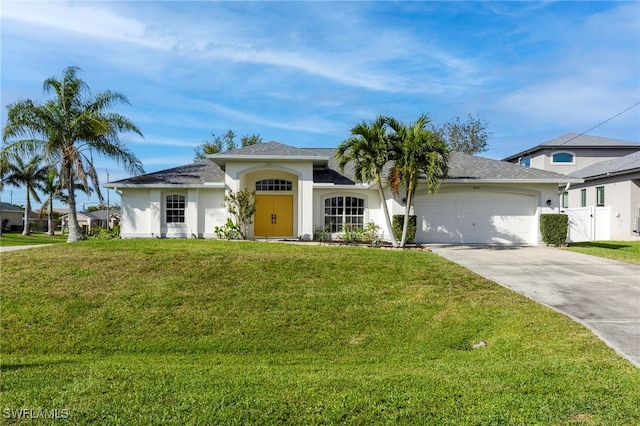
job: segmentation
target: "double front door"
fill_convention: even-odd
[[[265,237],[289,237],[293,236],[293,195],[256,195],[256,211],[254,217],[254,236]]]

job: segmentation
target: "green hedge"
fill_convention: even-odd
[[[399,243],[402,236],[403,225],[404,223],[404,215],[393,215],[392,220],[392,224],[393,232],[394,236]],[[413,243],[415,239],[417,218],[415,215],[410,215],[409,220],[407,240],[406,243]]]
[[[560,246],[566,244],[566,240],[568,231],[568,216],[564,214],[542,214],[540,217],[540,228],[543,242],[549,245],[553,245]]]

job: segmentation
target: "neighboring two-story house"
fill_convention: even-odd
[[[569,133],[508,157],[503,160],[528,167],[560,173],[584,180],[584,183],[573,183],[559,188],[559,203],[561,210],[570,215],[569,241],[609,240],[633,240],[639,238],[640,224],[640,143],[575,133]]]

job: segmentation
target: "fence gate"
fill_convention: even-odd
[[[599,240],[611,240],[611,222],[610,207],[602,207],[588,206],[590,207],[568,208],[563,210],[569,217],[569,226],[567,240],[569,242],[579,242]]]

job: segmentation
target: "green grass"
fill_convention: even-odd
[[[592,242],[570,243],[568,250],[620,261],[635,264],[640,264],[640,241],[596,241]]]
[[[453,424],[640,424],[640,372],[581,325],[429,252],[193,240],[112,240],[56,246],[1,255],[1,409],[68,410],[68,424]],[[472,351],[471,345],[483,339],[488,346]]]
[[[49,236],[42,232],[33,232],[28,236],[24,236],[18,232],[3,232],[0,241],[0,246],[15,246],[28,245],[49,244],[53,244],[66,242],[67,236],[65,235],[57,234],[53,236]]]

